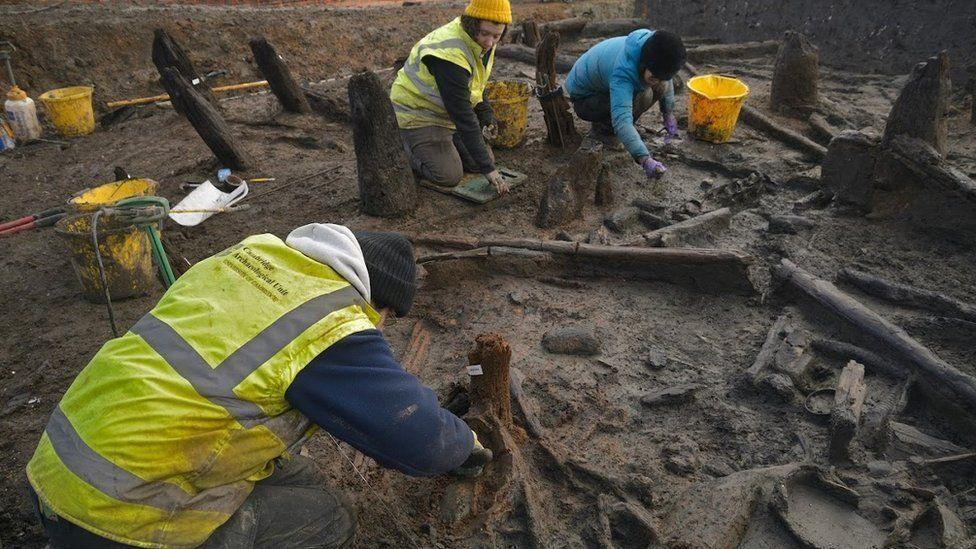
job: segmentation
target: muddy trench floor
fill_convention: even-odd
[[[479,236],[553,238],[560,230],[581,241],[612,211],[638,199],[655,200],[676,211],[695,198],[707,210],[729,205],[733,210],[732,224],[702,245],[745,251],[757,257],[753,275],[761,292],[751,296],[707,294],[685,285],[609,278],[526,276],[468,261],[442,264],[425,272],[414,308],[406,317],[389,319],[383,330],[401,359],[418,323],[431,334],[426,356],[413,366],[417,375],[443,398],[454,386],[467,384],[466,356],[478,334],[498,331],[512,346],[512,365],[524,374],[524,392],[537,410],[547,443],[561,455],[616,480],[664,531],[671,507],[688,487],[746,469],[806,461],[827,465],[827,424],[805,410],[802,401],[784,402],[771,393],[755,389],[743,379],[776,316],[789,309],[798,325],[814,334],[862,344],[858,336],[817,310],[800,309],[778,295],[766,296],[769,267],[785,257],[827,280],[846,265],[971,301],[976,283],[976,253],[971,242],[889,221],[873,220],[834,206],[804,212],[814,226],[792,235],[770,233],[765,214],[792,213],[792,203],[812,190],[794,177],[817,163],[740,123],[732,142],[716,146],[684,138],[680,150],[723,165],[754,170],[770,178],[756,193],[729,197],[709,192],[734,178],[664,156],[669,172],[659,184],[649,185],[624,153],[608,153],[615,203],[602,209],[588,204],[582,219],[557,230],[540,230],[532,223],[547,177],[572,153],[547,146],[539,103],[531,99],[527,142],[515,150],[497,150],[498,163],[528,174],[528,182],[502,199],[479,208],[422,188],[417,212],[401,220],[384,220],[360,215],[351,128],[319,117],[281,114],[272,95],[255,94],[223,101],[231,126],[259,161],[245,177],[277,177],[275,182],[253,184],[246,211],[215,216],[197,228],[165,227],[167,241],[192,263],[253,234],[267,232],[283,237],[293,228],[311,222],[339,222],[354,228]],[[52,409],[79,370],[111,335],[104,307],[83,301],[62,242],[47,228],[0,241],[0,446],[6,458],[0,465],[0,539],[5,547],[44,545],[27,503],[23,471]],[[370,482],[366,489],[326,435],[318,434],[305,449],[355,501],[360,513],[357,546],[525,546],[534,542],[553,547],[638,546],[652,541],[646,533],[606,532],[599,504],[614,488],[594,481],[584,490],[558,476],[533,438],[521,438],[521,450],[533,474],[526,481],[541,496],[533,521],[515,504],[489,525],[476,516],[453,523],[442,516],[441,501],[451,479],[415,479],[382,469],[344,444],[342,450]],[[145,107],[133,118],[64,145],[39,143],[0,156],[0,221],[61,203],[77,190],[112,180],[112,167],[123,166],[133,175],[158,180],[162,196],[178,201],[181,182],[208,178],[217,165],[189,125],[169,108]],[[924,487],[946,500],[969,528],[976,526],[974,478],[932,478],[859,447],[853,464],[838,469],[850,486],[877,496],[863,499],[857,511],[888,533],[913,502],[884,511],[905,490],[884,490],[896,483]],[[904,79],[824,70],[822,92],[841,116],[857,128],[879,131]],[[947,329],[916,310],[899,309],[851,290],[852,294],[897,323],[956,367],[976,375],[973,326],[961,322]],[[601,351],[590,357],[549,354],[540,343],[545,333],[569,325],[595,330]],[[752,104],[761,108],[768,93],[771,58],[719,61],[703,70],[735,73],[752,87]],[[967,173],[976,173],[976,132],[956,110],[950,119],[951,159]],[[964,446],[963,438],[915,397],[898,420]],[[121,329],[129,328],[163,293],[160,285],[150,295],[118,302],[114,309]],[[699,386],[691,400],[650,408],[641,403],[642,395],[686,383]],[[882,406],[898,388],[898,381],[868,371],[867,408]],[[660,146],[660,115],[655,107],[640,120],[648,141]],[[499,58],[496,78],[525,78],[531,67]],[[821,358],[826,373],[819,385],[833,387],[843,362]],[[632,239],[644,230],[637,225],[624,234],[610,234],[611,244]],[[679,120],[684,134],[687,96],[678,95]],[[564,51],[582,50],[587,43],[568,43]],[[884,471],[869,463],[894,462]],[[802,131],[805,124],[778,118]]]

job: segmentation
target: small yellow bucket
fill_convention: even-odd
[[[494,114],[498,128],[498,136],[492,140],[492,145],[502,148],[513,148],[519,145],[524,141],[526,134],[528,100],[530,96],[530,89],[527,83],[516,81],[494,81],[487,84],[486,92]]]
[[[39,99],[44,105],[49,118],[57,131],[63,137],[75,137],[90,134],[95,130],[95,124],[92,103],[92,96],[93,88],[85,85],[65,88],[51,90],[40,95]]]
[[[121,225],[111,217],[101,215],[98,220],[98,247],[110,296],[112,300],[147,294],[154,285],[154,273],[150,243],[145,233],[134,225]],[[68,247],[72,266],[82,286],[85,299],[97,303],[105,303],[105,297],[92,236],[93,213],[84,213],[60,219],[55,226],[55,231]]]
[[[94,211],[103,206],[111,205],[126,198],[154,195],[158,184],[152,179],[128,179],[105,184],[93,188],[85,189],[75,194],[68,202],[69,211],[80,213]]]
[[[689,98],[689,133],[694,137],[701,140],[716,143],[722,143],[730,139],[736,124],[740,110],[750,89],[738,79],[716,75],[704,75],[691,78],[687,84],[690,91]]]

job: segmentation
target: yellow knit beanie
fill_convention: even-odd
[[[512,22],[511,6],[509,0],[471,0],[470,4],[464,9],[464,14],[475,18],[508,25]]]

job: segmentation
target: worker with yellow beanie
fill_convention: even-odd
[[[493,112],[484,92],[493,65],[495,45],[500,41],[512,19],[509,0],[472,0],[461,16],[431,32],[414,45],[404,66],[398,73],[391,90],[391,98],[405,148],[415,175],[439,186],[452,187],[458,184],[465,172],[484,174],[500,194],[504,194],[508,189],[494,164],[494,157],[487,141],[497,133]]]

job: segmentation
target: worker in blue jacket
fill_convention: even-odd
[[[626,36],[607,39],[593,46],[576,61],[565,82],[565,88],[579,117],[592,123],[592,136],[607,145],[614,146],[618,139],[639,165],[649,179],[657,179],[666,172],[665,166],[652,158],[635,127],[635,121],[655,103],[659,101],[668,140],[677,136],[677,124],[674,114],[674,88],[672,79],[684,64],[686,52],[680,37],[668,31],[639,29]]]

